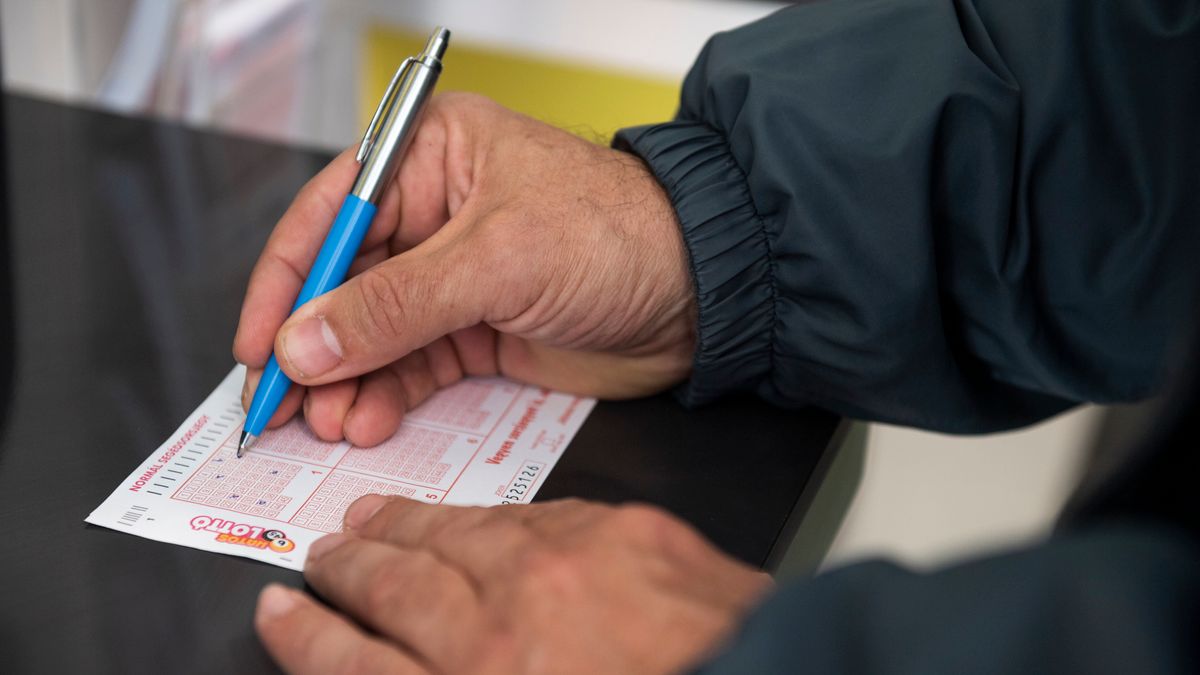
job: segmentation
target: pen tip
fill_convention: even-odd
[[[241,434],[237,450],[237,457],[239,458],[243,457],[246,452],[258,437],[253,434],[243,431]]]

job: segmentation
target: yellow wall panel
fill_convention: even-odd
[[[445,61],[445,69],[438,86],[439,91],[459,90],[483,94],[508,107],[599,142],[606,142],[618,128],[670,119],[677,108],[680,83],[637,74],[612,71],[600,67],[556,61],[543,56],[524,55],[488,47],[478,47],[452,40]],[[396,68],[407,56],[417,54],[424,47],[425,35],[383,25],[368,28],[365,44],[364,73],[360,113],[364,127]]]

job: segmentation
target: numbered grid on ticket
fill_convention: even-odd
[[[239,401],[244,369],[237,366],[177,431],[140,466],[86,520],[91,523],[161,541],[252,558],[300,570],[309,544],[324,534],[340,531],[343,513],[354,500],[366,494],[394,495],[435,503],[482,505],[529,502],[595,404],[594,400],[523,385],[502,378],[468,379],[441,391],[408,415],[394,437],[373,449],[320,441],[299,418],[264,434],[245,458],[236,458],[236,444],[244,417]]]

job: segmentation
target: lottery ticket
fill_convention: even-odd
[[[442,390],[405,416],[400,428],[388,441],[371,448],[321,441],[300,418],[264,433],[241,460],[235,454],[244,416],[239,397],[245,368],[236,366],[188,419],[86,518],[86,522],[164,542],[250,558],[301,571],[309,544],[326,534],[340,531],[343,513],[352,502],[364,494],[396,495],[431,503],[484,506],[529,502],[595,404],[594,400],[495,378],[469,378]]]

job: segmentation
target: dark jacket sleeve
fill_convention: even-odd
[[[1200,250],[1200,2],[1184,0],[830,0],[801,4],[710,40],[686,80],[676,121],[621,131],[615,143],[643,157],[671,196],[683,228],[699,302],[698,346],[692,377],[681,392],[686,403],[699,404],[731,391],[752,391],[780,405],[817,404],[847,415],[957,432],[979,432],[1025,424],[1082,401],[1114,401],[1145,397],[1156,386],[1181,307],[1190,307],[1190,275],[1181,274]]]
[[[696,672],[706,675],[730,673],[914,674],[963,673],[1200,673],[1200,647],[1195,633],[1200,617],[1200,548],[1190,532],[1146,523],[1131,522],[1081,531],[1028,550],[967,563],[933,573],[916,573],[882,562],[861,563],[781,590],[752,614],[728,648]]]

